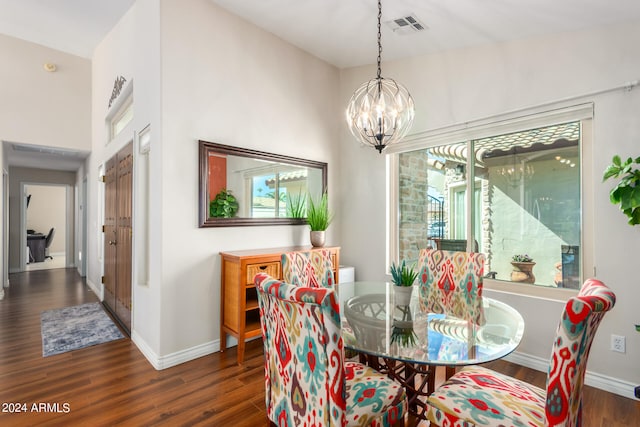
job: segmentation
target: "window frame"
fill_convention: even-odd
[[[585,250],[585,248],[593,248],[593,192],[585,191],[585,183],[593,182],[593,163],[592,158],[594,106],[592,102],[565,106],[546,106],[499,115],[475,121],[410,135],[403,143],[388,147],[386,159],[387,181],[387,263],[397,260],[399,252],[399,227],[400,223],[399,194],[399,154],[443,145],[458,144],[463,140],[467,145],[467,152],[471,152],[472,141],[483,138],[574,121],[580,121],[581,139],[579,150],[581,164],[579,189],[581,196],[581,228],[580,232],[581,262],[581,276],[583,280],[595,275],[595,263],[593,249]],[[484,278],[485,289],[562,301],[577,293],[577,289],[558,288],[530,285],[494,279]],[[466,235],[470,236],[473,229],[473,217],[466,215]],[[466,168],[470,172],[474,166],[473,156],[468,156]],[[475,187],[471,181],[474,174],[468,173],[466,179],[466,188]],[[467,207],[472,202],[473,192],[466,191]]]

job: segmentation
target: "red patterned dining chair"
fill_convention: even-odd
[[[421,249],[418,264],[419,301],[421,310],[430,313],[444,314],[481,325],[485,323],[482,295],[485,258],[483,253],[427,249]],[[429,366],[430,378],[428,384],[429,392],[435,387],[436,366]],[[455,366],[445,366],[445,379],[450,378],[455,372]]]
[[[484,313],[482,299],[483,281],[485,257],[482,253],[425,249],[421,249],[418,263],[419,299],[421,309],[426,312],[446,314],[478,324],[484,324]]]
[[[545,390],[519,380],[479,366],[464,368],[439,387],[427,400],[427,415],[432,425],[445,426],[558,426],[581,427],[582,389],[589,351],[597,329],[603,317],[615,304],[615,294],[601,282],[595,279],[587,279],[578,295],[569,299],[564,308],[553,344]]]
[[[267,415],[273,426],[384,426],[403,425],[407,402],[404,388],[386,376],[360,363],[344,360],[339,307],[335,290],[321,287],[300,287],[277,280],[261,272],[254,279],[258,297],[265,358],[265,398]]]
[[[281,261],[283,273],[283,281],[297,286],[314,287],[334,287],[334,281],[333,264],[331,258],[331,251],[324,249],[315,249],[306,251],[296,251],[283,253],[281,257]]]

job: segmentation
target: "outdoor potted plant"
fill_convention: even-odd
[[[231,218],[235,216],[239,207],[236,197],[227,189],[222,189],[209,204],[209,213],[210,217],[219,218]]]
[[[640,224],[640,185],[640,170],[633,167],[633,164],[640,164],[640,157],[633,159],[630,156],[623,164],[619,155],[615,155],[612,160],[612,164],[608,166],[604,173],[603,182],[610,178],[620,178],[620,182],[610,191],[610,200],[612,204],[620,205],[620,210],[629,218],[628,223],[632,225]]]
[[[310,240],[313,247],[323,247],[325,243],[325,232],[333,219],[333,213],[329,210],[328,203],[328,196],[326,190],[318,200],[314,200],[309,194],[307,205],[307,222],[310,227]]]
[[[536,263],[533,260],[529,255],[525,254],[517,254],[512,257],[511,263],[514,268],[511,274],[511,281],[517,282],[528,283],[535,283],[535,277],[532,270]]]
[[[409,305],[413,285],[419,273],[416,270],[415,264],[411,266],[407,266],[405,260],[403,260],[398,266],[394,261],[391,266],[390,270],[393,284],[395,285],[394,292],[396,299],[396,305]]]

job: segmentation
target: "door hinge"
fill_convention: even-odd
[[[105,276],[101,276],[101,283],[104,284],[105,282]]]
[[[105,225],[103,225],[102,228],[102,232],[105,233]]]
[[[103,175],[100,177],[100,181],[104,183],[105,181],[106,183],[106,177],[107,176]]]

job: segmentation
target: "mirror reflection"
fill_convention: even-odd
[[[215,226],[288,224],[305,224],[305,211],[302,207],[306,200],[307,194],[320,194],[326,186],[326,163],[212,143],[200,140],[200,186],[201,192],[200,227]]]

